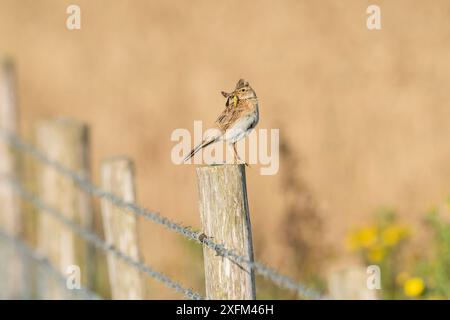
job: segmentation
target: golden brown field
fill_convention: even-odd
[[[74,1],[30,0],[0,0],[0,52],[14,58],[17,64],[21,130],[31,140],[34,121],[45,116],[69,116],[86,122],[91,126],[93,179],[98,182],[100,159],[123,153],[136,161],[138,202],[186,225],[200,226],[194,166],[175,166],[170,159],[170,134],[176,128],[192,128],[194,119],[212,123],[225,102],[219,90],[230,90],[241,76],[250,81],[261,102],[260,128],[280,128],[280,172],[273,176],[260,176],[258,164],[247,169],[248,189],[256,257],[285,273],[298,277],[313,269],[324,275],[334,266],[352,258],[344,249],[343,238],[350,227],[369,221],[377,209],[388,206],[397,209],[401,220],[413,225],[419,223],[421,214],[450,195],[450,99],[448,87],[450,80],[450,2],[445,0],[423,1],[417,0],[377,1],[382,11],[382,31],[369,31],[366,27],[366,8],[373,1],[305,0],[261,1],[135,1],[77,0],[82,12],[82,30],[70,31],[65,28],[66,7]],[[145,261],[189,286],[202,291],[202,260],[199,248],[158,226],[143,221],[140,235]],[[179,297],[155,282],[150,282],[149,298],[174,298]],[[413,242],[420,248],[420,235]]]

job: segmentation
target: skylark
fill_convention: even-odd
[[[236,143],[247,136],[256,126],[259,120],[258,99],[255,92],[246,80],[240,79],[237,83],[234,91],[230,93],[222,91],[222,95],[227,98],[225,108],[215,122],[214,128],[217,128],[208,136],[185,157],[184,161],[188,160],[196,154],[199,150],[219,141],[224,141],[231,145],[234,155],[235,162],[240,162],[248,165],[240,160],[236,147]]]

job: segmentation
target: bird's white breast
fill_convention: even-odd
[[[246,137],[256,126],[259,120],[258,103],[256,106],[255,112],[248,114],[238,121],[231,127],[226,131],[222,139],[225,140],[229,143],[234,143]]]

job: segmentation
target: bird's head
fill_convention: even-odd
[[[255,91],[251,87],[248,82],[243,79],[240,79],[237,83],[235,89],[233,93],[239,100],[252,99],[257,98]]]
[[[257,98],[255,91],[252,89],[248,82],[243,79],[241,79],[237,82],[235,90],[233,92],[229,93],[223,91],[221,92],[224,97],[227,98],[226,104],[227,108],[231,102],[235,107],[236,105],[238,100],[255,99]]]

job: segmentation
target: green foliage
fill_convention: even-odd
[[[384,210],[377,215],[374,223],[351,230],[347,237],[347,248],[359,255],[364,264],[376,264],[381,268],[382,286],[381,294],[383,299],[403,299],[407,298],[422,299],[450,299],[450,223],[443,218],[449,214],[448,210],[441,212],[434,210],[427,214],[423,227],[429,229],[431,240],[422,247],[420,251],[416,256],[417,248],[402,245],[413,237],[409,227],[396,223],[395,212],[391,210]]]
[[[399,255],[405,241],[409,237],[410,231],[407,226],[397,222],[395,212],[389,209],[383,209],[378,212],[373,223],[361,226],[352,230],[348,233],[346,242],[348,249],[358,254],[365,265],[370,265],[374,264],[379,266],[381,270],[381,283],[383,289],[381,293],[385,299],[395,299],[399,293],[399,289],[396,280],[396,276],[399,271],[399,262],[398,264]]]
[[[433,298],[450,298],[450,223],[444,221],[443,217],[435,210],[434,210],[427,215],[426,222],[430,229],[433,235],[432,251],[432,258],[421,263],[419,263],[417,268],[420,273],[424,274],[427,284],[427,289],[426,296]]]

